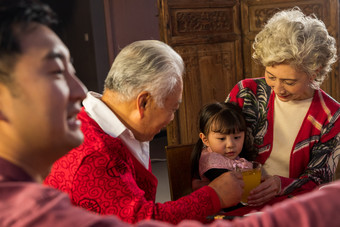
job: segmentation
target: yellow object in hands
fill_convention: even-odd
[[[248,205],[248,198],[250,191],[259,185],[261,181],[261,164],[257,162],[252,162],[253,166],[253,168],[252,169],[246,168],[247,169],[242,169],[238,168],[237,171],[241,172],[243,177],[244,184],[244,190],[242,195],[241,202],[244,205]]]

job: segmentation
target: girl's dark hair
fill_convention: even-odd
[[[243,147],[241,152],[239,156],[244,158],[250,161],[255,159],[256,154],[253,150],[248,147],[248,143],[246,134],[247,131],[246,122],[240,107],[232,103],[214,102],[203,106],[199,113],[199,132],[200,132],[207,136],[211,131],[224,134],[233,134],[241,132],[245,132],[245,139]],[[199,138],[195,145],[191,156],[192,166],[192,177],[195,178],[200,179],[199,172],[199,161],[203,147],[203,141]]]

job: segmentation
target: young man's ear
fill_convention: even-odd
[[[7,117],[2,113],[4,112],[0,110],[0,121],[7,121]]]
[[[3,108],[7,107],[6,106],[4,102],[5,98],[3,97],[4,95],[7,96],[4,94],[8,94],[8,89],[4,84],[0,83],[0,121],[6,121],[8,120],[5,113],[4,112]]]
[[[199,132],[199,137],[200,137],[204,145],[209,146],[209,142],[206,136],[201,132],[200,134]]]
[[[144,91],[140,93],[137,97],[137,107],[141,118],[143,118],[145,114],[145,111],[148,107],[149,106],[150,98],[151,97],[149,92]]]

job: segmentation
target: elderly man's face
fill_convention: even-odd
[[[182,95],[183,87],[182,82],[177,84],[172,92],[166,99],[162,108],[158,106],[152,98],[150,105],[147,109],[148,110],[146,116],[144,120],[143,133],[142,131],[143,138],[138,138],[138,140],[143,141],[151,141],[155,135],[159,133],[161,129],[167,126],[174,118],[175,113],[178,109],[182,99]]]
[[[83,136],[80,127],[80,122],[75,118],[80,109],[80,102],[85,96],[85,88],[75,75],[74,69],[70,61],[69,51],[57,36],[48,28],[42,25],[37,24],[34,29],[23,34],[19,34],[22,51],[12,74],[14,81],[13,86],[9,86],[6,92],[1,95],[2,101],[7,107],[2,109],[7,119],[10,131],[8,141],[11,141],[14,151],[31,151],[34,158],[41,157],[41,160],[36,160],[36,162],[43,161],[52,161],[61,156],[69,150],[81,144],[83,140]]]

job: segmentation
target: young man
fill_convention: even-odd
[[[26,2],[13,0],[5,1],[1,0],[0,5],[0,226],[89,226],[106,222],[98,216],[88,213],[71,205],[66,195],[53,189],[41,185],[42,180],[47,174],[53,162],[71,149],[81,144],[83,140],[83,135],[80,129],[80,123],[76,116],[80,109],[80,102],[85,96],[85,88],[75,75],[75,71],[70,61],[69,51],[53,31],[45,26],[54,21],[52,12],[45,6],[28,1]],[[120,225],[118,219],[112,218],[108,223]]]
[[[39,183],[48,170],[51,164],[70,149],[79,145],[82,141],[83,136],[79,128],[79,123],[75,117],[80,108],[80,102],[85,96],[84,87],[75,76],[67,48],[54,33],[45,25],[51,16],[49,9],[40,4],[13,0],[6,1],[0,0],[0,226],[4,227],[15,226],[35,227],[44,226],[131,226],[114,217],[103,217],[72,206],[67,195],[54,189],[44,186]],[[212,226],[337,226],[340,221],[340,216],[336,213],[340,206],[338,196],[340,189],[340,181],[321,190],[301,197],[292,199],[273,208],[269,208],[260,216],[236,220],[235,222],[214,222]],[[154,221],[139,222],[137,226],[172,226],[165,223]],[[180,224],[180,226],[202,226],[199,222],[187,221]]]

